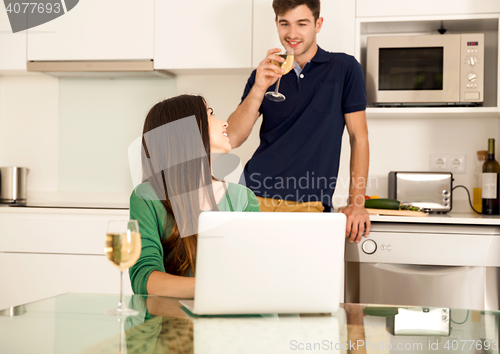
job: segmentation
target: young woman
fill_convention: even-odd
[[[228,153],[231,149],[226,130],[228,124],[215,118],[212,110],[201,96],[181,95],[163,101],[155,105],[147,115],[144,125],[142,138],[143,150],[141,157],[144,182],[136,187],[130,198],[130,218],[138,220],[142,241],[142,250],[140,258],[129,271],[132,287],[135,294],[145,294],[184,298],[194,298],[194,279],[196,259],[198,216],[202,210],[239,211],[260,211],[256,197],[249,189],[241,185],[226,183],[214,178],[211,173],[211,155]]]

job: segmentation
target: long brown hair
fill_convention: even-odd
[[[209,127],[206,102],[202,96],[180,95],[160,102],[153,106],[147,115],[144,125],[142,138],[143,148],[142,165],[144,181],[150,183],[166,210],[167,214],[164,224],[162,244],[164,252],[165,271],[170,274],[186,276],[190,271],[194,274],[196,264],[197,232],[198,219],[200,212],[200,190],[203,190],[203,197],[207,198],[212,210],[218,210],[212,188],[212,177],[211,172]],[[190,127],[197,127],[186,132],[186,125],[178,127],[185,122],[192,123]],[[166,230],[171,227],[170,235],[166,235]]]

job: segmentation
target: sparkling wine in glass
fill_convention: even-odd
[[[110,262],[120,270],[120,299],[117,308],[107,311],[108,314],[117,315],[124,315],[128,316],[138,314],[138,311],[129,308],[123,304],[123,271],[131,267],[139,258],[141,251],[141,238],[137,220],[122,220],[120,221],[110,221],[108,224],[105,246],[105,253]]]
[[[294,58],[293,50],[287,51],[287,52],[276,54],[286,60],[282,63],[273,60],[272,63],[280,67],[285,71],[283,74],[284,76],[294,68]],[[285,100],[286,98],[284,95],[278,92],[280,83],[281,77],[280,77],[277,82],[276,86],[275,91],[266,92],[265,96],[269,99],[276,102],[280,102]]]

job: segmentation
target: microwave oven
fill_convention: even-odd
[[[422,105],[439,106],[474,106],[482,104],[484,95],[484,34],[480,33],[473,34],[378,36],[367,37],[366,72],[367,99],[369,105],[378,106],[418,106]]]

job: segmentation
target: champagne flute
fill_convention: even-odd
[[[272,63],[280,67],[285,71],[283,75],[285,75],[293,69],[294,65],[294,56],[293,49],[289,49],[291,50],[283,53],[276,54],[286,60],[282,63],[273,60]],[[276,86],[275,91],[266,92],[265,96],[269,99],[276,102],[281,102],[286,99],[285,95],[278,92],[280,83],[281,77],[280,77],[277,82]]]
[[[129,308],[123,304],[123,271],[132,266],[139,258],[141,251],[141,237],[139,232],[139,228],[137,220],[123,220],[119,221],[109,221],[107,230],[105,246],[105,253],[107,257],[120,271],[120,299],[117,308],[107,311],[108,314],[115,315],[137,315],[138,311]]]

